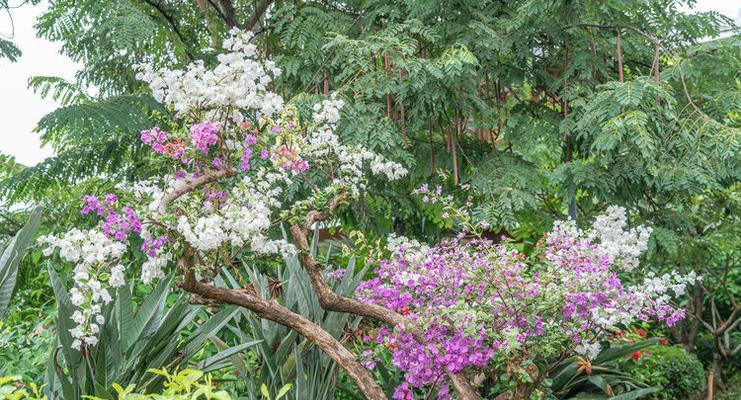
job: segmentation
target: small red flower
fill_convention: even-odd
[[[631,354],[631,359],[635,360],[639,360],[642,356],[642,355],[641,351],[637,351]]]
[[[663,345],[669,345],[669,342],[667,338],[660,338],[659,341],[660,344]]]
[[[642,329],[638,328],[637,330],[636,328],[634,332],[643,338],[645,338],[647,337],[647,333]]]

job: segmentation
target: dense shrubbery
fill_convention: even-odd
[[[697,357],[689,353],[680,346],[656,346],[634,355],[631,360],[624,363],[624,371],[632,376],[637,380],[656,388],[657,392],[650,397],[663,400],[694,399],[699,399],[705,390],[706,382],[706,375],[705,370]]]

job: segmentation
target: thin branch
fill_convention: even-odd
[[[149,0],[144,0],[144,2],[154,8],[167,22],[171,26],[173,31],[179,39],[184,49],[187,56],[190,61],[194,61],[195,59],[194,55],[190,51],[184,36],[171,16],[165,12],[163,8],[157,3],[155,3]]]
[[[164,213],[169,205],[183,195],[203,186],[217,181],[224,178],[235,176],[237,172],[231,168],[224,169],[206,173],[197,178],[195,178],[178,187],[164,197],[159,205],[158,210],[160,213]]]
[[[272,4],[273,0],[260,0],[256,5],[253,12],[243,25],[242,28],[246,30],[252,30],[254,27],[260,20],[263,15],[267,10],[268,7]]]

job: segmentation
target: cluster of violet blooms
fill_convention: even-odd
[[[275,226],[287,218],[284,210],[299,209],[298,203],[314,204],[329,194],[344,192],[356,197],[366,188],[368,170],[391,181],[406,175],[404,167],[360,146],[342,144],[335,130],[344,102],[332,96],[316,104],[310,123],[300,127],[297,109],[271,90],[270,85],[281,72],[272,62],[258,59],[252,33],[233,28],[224,43],[224,53],[217,56],[218,64],[209,70],[200,60],[182,69],[155,69],[144,64],[137,78],[148,83],[155,98],[176,113],[168,130],[157,127],[141,131],[140,138],[155,154],[172,163],[173,173],[128,185],[117,185],[128,206],[123,206],[117,195],[109,194],[102,201],[91,195],[85,196],[82,213],[99,216],[98,225],[86,230],[73,229],[64,233],[40,238],[46,257],[57,253],[61,260],[75,264],[71,300],[77,308],[73,316],[76,326],[72,331],[74,349],[95,346],[103,323],[102,307],[113,299],[108,289],[123,286],[127,273],[121,263],[134,233],[142,240],[139,250],[147,257],[140,270],[140,280],[147,284],[162,277],[187,243],[203,262],[216,265],[224,260],[220,255],[240,252],[257,256],[288,255],[296,251],[285,239],[273,239]],[[311,182],[312,192],[293,204],[284,204],[284,191],[300,179],[311,179],[301,172],[319,167],[331,169],[333,174],[311,174],[331,178]],[[205,175],[228,171],[224,178],[202,182],[199,187],[184,190]]]
[[[374,337],[376,346],[364,352],[366,366],[373,367],[380,351],[390,351],[395,365],[405,372],[405,381],[394,393],[395,399],[413,399],[413,389],[429,385],[439,385],[438,399],[451,399],[444,374],[470,368],[482,369],[494,363],[500,354],[510,360],[525,359],[538,352],[541,343],[558,344],[564,353],[575,352],[586,358],[594,358],[601,350],[599,342],[610,332],[617,331],[634,322],[651,320],[672,325],[684,317],[683,311],[669,302],[683,294],[686,286],[699,279],[695,274],[684,276],[674,273],[657,276],[650,274],[641,284],[630,286],[625,284],[618,273],[634,269],[650,235],[650,229],[642,227],[628,229],[624,208],[611,207],[586,231],[579,230],[573,222],[560,222],[539,242],[536,254],[527,257],[507,244],[496,244],[484,239],[467,239],[463,234],[430,248],[411,239],[392,237],[388,246],[393,256],[377,263],[375,277],[361,284],[355,295],[362,301],[386,306],[404,315],[411,325],[422,328],[427,342],[421,344],[405,329],[390,330],[382,326]]]

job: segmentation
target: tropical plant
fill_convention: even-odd
[[[44,396],[42,390],[33,382],[29,383],[27,387],[20,377],[16,376],[4,376],[0,378],[0,398],[4,400],[47,400],[46,396]]]
[[[595,398],[619,398],[625,400],[641,398],[657,391],[657,388],[650,388],[638,377],[632,375],[620,369],[621,362],[636,352],[650,347],[658,343],[658,339],[649,339],[632,344],[623,344],[611,345],[603,350],[592,360],[586,360],[580,357],[571,357],[564,360],[557,361],[548,368],[547,380],[550,384],[549,389],[560,398],[572,398],[576,395],[590,393]]]
[[[174,369],[170,373],[166,368],[148,370],[147,374],[161,377],[164,382],[164,388],[156,393],[130,385],[125,388],[115,382],[112,386],[117,396],[108,395],[104,397],[88,396],[81,397],[90,400],[160,400],[164,399],[175,400],[229,400],[233,398],[225,391],[216,389],[210,375],[206,375],[201,371],[189,369],[182,370]],[[0,394],[3,400],[47,400],[48,398],[36,384],[32,382],[27,384],[18,377],[12,376],[0,377]],[[290,387],[280,391],[283,393],[288,391]],[[279,400],[279,396],[274,400]]]
[[[28,247],[32,242],[36,231],[39,225],[43,207],[37,207],[32,211],[28,221],[23,227],[7,244],[4,248],[0,248],[0,320],[4,319],[6,309],[10,303],[11,297],[15,287],[18,270],[18,266],[25,254]]]
[[[218,364],[205,361],[199,367],[205,371],[221,368],[228,362],[240,373],[249,399],[257,399],[258,390],[263,393],[261,385],[265,384],[269,388],[283,388],[289,385],[293,390],[288,397],[297,400],[313,398],[320,399],[335,398],[340,370],[337,364],[307,339],[303,338],[284,326],[270,321],[262,321],[246,310],[241,310],[241,316],[227,326],[240,342],[259,341],[258,345],[253,347],[254,358],[231,357]],[[242,271],[265,298],[273,298],[283,306],[303,316],[320,326],[339,341],[347,341],[349,333],[357,329],[360,319],[349,314],[327,312],[322,308],[318,298],[310,286],[303,284],[310,279],[297,257],[293,255],[285,258],[283,267],[270,272],[270,277],[261,273],[256,266]],[[365,274],[366,268],[355,273],[355,258],[350,258],[346,265],[332,275],[329,286],[336,294],[348,297],[352,295]],[[226,287],[239,288],[239,282],[228,269],[222,269],[221,276]],[[315,230],[310,250],[312,256],[317,257],[319,249],[318,243],[319,233]],[[326,251],[328,261],[333,250],[331,245]],[[222,347],[227,347],[218,339],[213,339]]]
[[[236,308],[228,307],[211,316],[205,316],[201,307],[188,304],[185,296],[178,296],[173,302],[167,300],[172,278],[163,279],[152,291],[143,298],[137,309],[132,305],[133,285],[122,287],[116,291],[116,300],[101,311],[105,319],[100,325],[100,346],[81,352],[71,348],[74,306],[64,288],[64,284],[49,265],[49,272],[58,307],[57,326],[57,346],[51,352],[46,372],[45,392],[52,398],[59,396],[66,399],[81,398],[84,394],[112,398],[114,383],[150,391],[162,386],[163,382],[157,375],[147,374],[148,370],[163,368],[174,369],[187,367],[196,354],[200,352],[208,339],[213,337],[239,312]],[[224,349],[229,354],[235,354],[234,349]],[[252,343],[237,350],[243,350],[256,343]],[[195,324],[198,318],[204,318],[199,325]],[[216,353],[212,358],[225,357]]]

